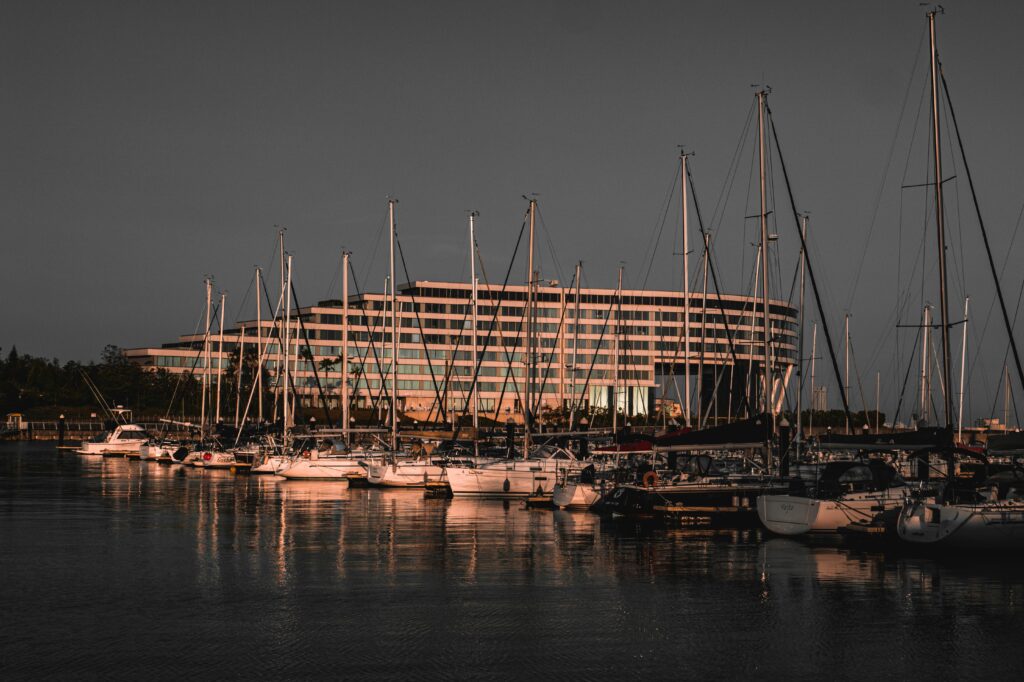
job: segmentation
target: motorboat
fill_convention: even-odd
[[[116,426],[109,432],[97,439],[88,441],[83,441],[80,448],[74,452],[84,455],[124,455],[133,454],[138,455],[142,446],[150,440],[150,436],[142,426],[128,423]]]

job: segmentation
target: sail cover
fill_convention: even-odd
[[[1024,454],[1024,432],[1016,432],[1000,435],[993,435],[988,438],[988,452],[992,455],[1015,455]]]
[[[894,451],[947,450],[953,447],[953,430],[942,427],[930,427],[912,431],[883,434],[823,434],[819,439],[820,447],[830,449],[843,449],[880,452],[885,451]]]
[[[769,441],[771,420],[767,413],[762,413],[749,419],[700,430],[669,434],[653,439],[654,449],[658,451],[681,451],[711,449],[743,449],[763,447]]]

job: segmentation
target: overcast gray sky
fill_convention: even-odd
[[[372,259],[389,193],[399,198],[400,231],[413,279],[466,277],[465,209],[480,210],[479,238],[491,277],[500,279],[523,214],[522,193],[539,193],[545,230],[542,261],[546,276],[568,279],[573,262],[585,260],[586,284],[611,286],[620,259],[630,286],[641,286],[672,187],[678,143],[697,152],[692,164],[705,217],[710,221],[721,194],[727,196],[715,226],[715,257],[730,293],[746,289],[752,257],[752,135],[744,136],[732,191],[722,192],[751,107],[754,83],[767,83],[798,206],[812,213],[813,253],[838,333],[843,311],[852,313],[855,357],[872,404],[877,370],[890,411],[903,370],[892,360],[897,278],[914,292],[902,322],[916,322],[921,299],[935,301],[933,273],[921,285],[921,263],[913,267],[924,237],[927,274],[934,265],[934,234],[924,232],[926,193],[899,185],[926,182],[925,112],[925,15],[918,2],[215,2],[7,2],[0,5],[0,158],[3,234],[0,281],[6,305],[0,328],[0,347],[64,359],[94,359],[107,342],[127,347],[160,344],[194,328],[201,309],[204,273],[229,292],[229,317],[252,315],[237,311],[257,263],[270,266],[277,224],[285,225],[303,302],[335,295],[340,248],[347,246],[363,285],[380,290],[385,272],[384,250]],[[1024,63],[1018,49],[1024,4],[951,1],[939,26],[941,52],[999,262],[1012,256],[1004,279],[1013,305],[1020,285],[1020,242],[1008,249],[1021,206],[1020,119]],[[992,296],[960,165],[950,165],[953,307],[961,308],[965,283],[978,319],[970,331],[979,341]],[[1007,342],[993,315],[971,383],[969,413],[989,412]],[[679,287],[678,198],[661,233],[647,286]],[[781,293],[787,296],[798,245],[776,164]]]

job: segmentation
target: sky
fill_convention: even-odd
[[[678,144],[688,148],[701,213],[713,236],[713,257],[726,293],[749,292],[756,237],[755,129],[749,127],[756,84],[771,86],[769,101],[798,209],[810,213],[810,252],[834,338],[841,345],[843,315],[849,312],[857,389],[852,406],[873,405],[875,377],[880,376],[883,409],[894,410],[916,331],[895,324],[917,324],[923,302],[938,303],[934,232],[926,189],[901,187],[928,182],[926,16],[918,2],[186,2],[8,2],[0,4],[0,195],[3,204],[0,285],[6,307],[0,326],[0,350],[79,360],[96,359],[106,343],[129,347],[161,344],[196,328],[203,305],[203,276],[213,274],[217,290],[228,291],[228,319],[253,317],[251,282],[255,264],[271,269],[278,225],[284,227],[302,303],[338,296],[340,250],[349,248],[361,287],[380,290],[387,270],[382,230],[388,196],[399,198],[399,234],[412,279],[464,279],[468,276],[466,211],[479,210],[478,240],[490,279],[501,280],[524,215],[524,194],[537,193],[542,217],[540,260],[545,277],[569,281],[575,261],[584,261],[584,285],[613,287],[616,267],[623,262],[627,288],[680,287]],[[1024,19],[1024,4],[950,1],[938,21],[939,48],[983,211],[1012,312],[1020,290],[1021,136],[1024,72],[1015,34]],[[964,295],[972,296],[965,413],[973,417],[991,414],[1006,348],[963,168],[946,139],[951,319],[961,320]],[[776,153],[772,156],[773,296],[789,297],[799,246]],[[819,346],[818,382],[829,382],[824,349]],[[952,331],[957,373],[962,326]]]

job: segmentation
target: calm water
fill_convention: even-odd
[[[423,499],[421,491],[346,490],[330,483],[302,483],[55,453],[51,444],[1,444],[0,466],[0,677],[142,677],[528,678],[733,679],[752,674],[798,678],[1019,679],[1024,666],[1020,640],[1024,618],[1024,571],[1019,563],[973,565],[896,558],[745,533],[711,535],[674,531],[643,531],[583,513],[528,511],[515,502]]]

